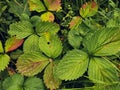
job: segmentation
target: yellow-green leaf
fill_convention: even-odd
[[[0,53],[3,53],[4,51],[1,40],[0,41]]]
[[[46,34],[40,37],[39,40],[39,47],[41,51],[49,57],[54,58],[58,57],[61,53],[62,51],[62,44],[60,40],[57,35],[49,34],[50,33],[47,34],[46,32]],[[49,35],[50,35],[50,36],[49,37]]]
[[[99,58],[93,57],[95,58],[91,58],[88,70],[88,74],[90,79],[94,81],[92,82],[99,83],[104,83],[104,84],[108,83],[112,83],[119,82],[119,78],[117,70],[115,66],[116,65],[114,65],[108,60],[103,58]]]
[[[2,55],[1,53],[0,56],[0,71],[2,71],[8,66],[10,59],[10,57],[6,54]]]
[[[15,36],[19,39],[22,39],[34,33],[33,26],[29,21],[21,21],[17,22],[10,24],[10,30],[8,32],[10,35]]]
[[[46,21],[48,22],[43,21],[39,22],[36,26],[36,33],[41,36],[45,33],[48,32],[54,34],[55,34],[60,30],[60,26],[56,23],[50,22]]]
[[[41,15],[41,19],[42,21],[46,21],[53,22],[55,18],[53,14],[54,13],[48,12],[45,13]]]
[[[85,39],[84,37],[83,43],[84,47],[88,50],[89,53],[94,55],[97,56],[107,56],[114,55],[120,51],[120,28],[104,28],[101,30],[99,30],[95,32],[91,35],[89,33],[86,37]]]
[[[31,53],[30,51],[30,53],[26,53],[22,55],[19,57],[16,66],[17,64],[17,68],[18,72],[22,74],[23,75],[28,76],[32,76],[37,74],[41,72],[46,66],[49,62],[49,59],[40,53],[36,52]]]
[[[41,12],[46,10],[44,5],[43,4],[40,0],[28,0],[30,11],[34,11]]]
[[[40,37],[34,34],[30,36],[25,40],[25,41],[23,45],[23,49],[24,53],[36,52],[40,52],[39,45],[38,44],[39,38]]]
[[[76,79],[80,77],[84,74],[87,69],[89,60],[88,55],[83,51],[75,49],[75,50],[70,51],[65,55],[56,68],[55,73],[55,75],[58,75],[56,76],[63,80],[72,80]]]

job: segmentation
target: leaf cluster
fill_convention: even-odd
[[[120,15],[119,0],[114,1],[110,0],[109,1],[105,0],[90,0],[92,1],[84,0],[23,0],[8,0],[0,2],[0,90],[50,90],[58,90],[56,89],[68,90],[70,87],[70,90],[75,90],[75,88],[81,90],[119,90],[120,86],[119,79],[120,75],[120,62],[119,58],[120,54]]]

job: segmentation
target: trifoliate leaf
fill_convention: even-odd
[[[30,35],[34,32],[32,26],[33,25],[29,22],[27,21],[24,21],[20,22],[14,23],[10,25],[10,30],[7,32],[11,35],[17,35],[15,36],[19,39],[22,39]]]
[[[41,12],[46,10],[44,5],[43,5],[42,1],[38,0],[28,0],[29,6],[30,11],[34,11]]]
[[[109,60],[102,58],[92,58],[90,61],[89,67],[88,70],[88,74],[90,79],[94,81],[92,82],[99,83],[105,83],[103,84],[107,83],[110,83],[119,82],[118,73],[115,67]]]
[[[12,76],[5,79],[3,83],[3,90],[23,90],[24,77],[23,76],[19,74],[16,74]]]
[[[20,46],[21,46],[24,40],[22,39],[18,39],[15,37],[11,37],[10,39],[9,37],[6,41],[5,46],[5,52],[9,52],[14,50],[18,48]]]
[[[37,52],[39,52],[40,51],[38,43],[39,41],[39,37],[36,35],[32,35],[28,37],[24,43],[23,48],[24,53]]]
[[[54,90],[58,88],[59,88],[60,84],[61,84],[61,80],[56,77],[53,72],[54,72],[54,68],[56,67],[56,63],[52,62],[46,67],[46,68],[44,72],[44,76],[43,79],[44,77],[44,82],[48,89],[49,88],[51,89],[49,90]]]
[[[95,15],[98,10],[98,6],[96,2],[94,1],[90,1],[92,2],[88,2],[82,5],[82,7],[80,9],[80,14],[83,18],[88,17]]]
[[[53,22],[55,18],[53,13],[49,12],[47,12],[45,13],[40,16],[42,21],[46,21]]]
[[[70,30],[68,34],[68,40],[70,45],[74,48],[79,48],[82,40],[82,36],[81,38],[80,34],[78,30]]]
[[[44,88],[43,81],[40,79],[36,77],[31,77],[27,78],[27,79],[24,84],[24,90],[44,90]]]
[[[120,41],[120,29],[118,28],[105,28],[105,29],[97,31],[91,35],[89,34],[88,34],[86,39],[84,41],[83,39],[84,46],[88,51],[90,54],[94,54],[96,56],[105,56],[114,55],[120,51],[120,45],[119,47]]]
[[[10,59],[10,57],[6,54],[0,54],[0,71],[2,71],[8,66]]]
[[[57,36],[58,35],[53,35],[49,33],[45,33],[44,36],[40,37],[39,40],[39,47],[42,52],[44,52],[44,55],[45,53],[48,57],[55,58],[57,57],[61,54],[62,50],[62,44],[60,40]]]
[[[61,9],[61,0],[44,0],[44,2],[46,6],[48,9],[48,10],[53,11],[57,11]]]
[[[78,26],[82,23],[82,18],[78,16],[75,16],[75,18],[74,16],[69,24],[69,28],[71,29],[75,29],[79,27]]]
[[[4,51],[1,40],[0,41],[0,53],[3,53]]]
[[[51,34],[56,34],[60,29],[59,25],[55,23],[49,22],[39,22],[36,27],[36,30],[37,34],[41,36],[43,33],[48,32],[53,33]]]
[[[17,68],[18,72],[22,74],[23,75],[28,76],[32,76],[37,74],[41,72],[46,66],[49,62],[49,59],[40,53],[36,52],[31,52],[33,53],[29,52],[31,53],[26,53],[22,55],[19,57],[16,66],[17,64]]]
[[[80,77],[84,74],[87,69],[89,60],[88,57],[88,55],[84,52],[80,50],[73,50],[71,51],[70,51],[66,54],[58,65],[55,74],[56,72],[56,74],[60,79],[65,80],[72,80],[76,79]]]
[[[3,81],[3,85],[1,86],[3,86],[3,90],[44,90],[44,88],[42,80],[36,77],[32,77],[28,78],[25,80],[23,76],[19,74],[16,74],[12,75],[13,76],[7,78]]]

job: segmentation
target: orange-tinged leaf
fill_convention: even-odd
[[[7,40],[5,44],[5,52],[9,52],[14,50],[21,46],[24,41],[23,39],[17,39],[16,37],[12,37],[8,39]]]
[[[82,19],[80,16],[74,16],[70,23],[69,22],[69,27],[70,29],[75,27],[76,29],[79,25],[80,23],[81,25]]]
[[[44,72],[44,77],[43,75],[44,82],[48,89],[49,88],[51,90],[57,90],[55,89],[59,88],[60,84],[61,84],[61,80],[56,77],[53,72],[54,72],[54,68],[56,67],[56,63],[52,62],[46,67],[46,68]]]
[[[44,0],[44,2],[46,6],[48,9],[48,10],[53,11],[57,11],[61,9],[61,0]]]
[[[53,22],[55,18],[53,14],[54,13],[48,12],[47,12],[41,15],[41,17],[42,21],[46,21]]]
[[[82,5],[82,7],[80,9],[80,15],[84,18],[89,17],[95,15],[98,10],[98,6],[96,2],[94,1],[90,1],[92,2],[88,2]]]
[[[15,70],[9,67],[7,69],[9,75],[11,76],[15,74],[16,73]]]
[[[17,61],[17,64],[16,64],[18,72],[22,74],[22,75],[29,76],[33,76],[41,72],[46,66],[49,62],[49,59],[45,56],[42,54],[38,52],[31,52],[33,53],[29,52],[31,53],[26,53],[20,56]]]

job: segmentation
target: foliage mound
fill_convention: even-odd
[[[74,89],[83,90],[120,90],[120,28],[120,2],[117,0],[90,0],[92,1],[84,0],[1,0],[0,3],[0,90],[55,90],[59,89],[66,90],[76,90]]]

